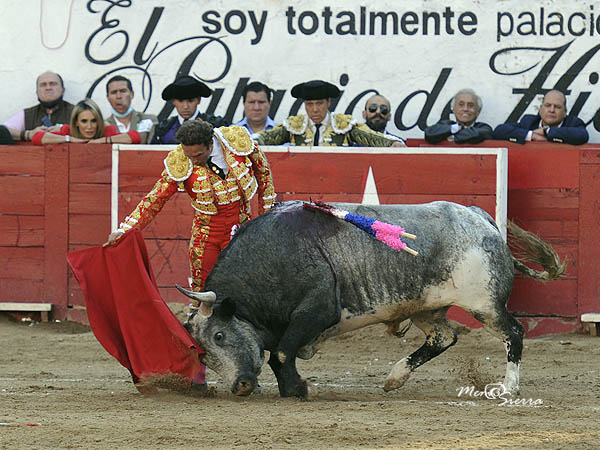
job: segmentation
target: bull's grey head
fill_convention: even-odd
[[[199,306],[189,317],[184,326],[192,336],[202,347],[207,352],[203,361],[205,365],[224,377],[235,395],[249,395],[258,384],[257,379],[264,361],[264,353],[260,344],[260,340],[253,326],[235,317],[235,304],[230,298],[217,302],[214,292],[193,292],[177,286],[180,291],[190,298],[200,302]]]

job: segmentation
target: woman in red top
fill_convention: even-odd
[[[141,138],[138,132],[134,130],[124,133],[120,133],[114,125],[105,125],[102,114],[97,104],[90,99],[85,99],[76,104],[71,114],[70,125],[63,125],[58,131],[50,132],[41,131],[35,134],[31,139],[33,144],[38,145],[69,142],[78,143],[128,143],[137,144],[141,143]]]

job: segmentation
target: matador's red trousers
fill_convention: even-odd
[[[240,206],[239,201],[226,205],[218,205],[216,215],[210,217],[210,221],[206,224],[206,215],[195,214],[192,230],[192,234],[189,247],[190,269],[192,277],[192,290],[201,291],[208,275],[214,266],[220,253],[228,244],[232,236],[232,228],[239,226]],[[194,383],[199,384],[205,383],[206,366],[202,365],[202,370],[194,378]]]

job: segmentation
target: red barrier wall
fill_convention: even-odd
[[[49,302],[55,305],[53,318],[86,321],[84,302],[76,282],[68,271],[65,258],[66,251],[99,244],[105,240],[110,228],[110,186],[111,154],[109,146],[73,144],[40,147],[20,146],[0,148],[0,259],[0,301]],[[482,147],[509,147],[509,172],[508,217],[551,242],[561,256],[569,259],[567,277],[544,285],[518,276],[508,307],[526,325],[528,336],[576,330],[581,313],[600,311],[600,289],[594,265],[600,255],[600,244],[594,235],[600,222],[598,204],[600,197],[600,145],[576,146],[530,143],[523,146],[507,142],[487,141]],[[368,171],[371,166],[381,203],[415,203],[442,199],[481,206],[493,215],[495,198],[495,158],[487,156],[375,155],[267,153],[272,166],[278,200],[318,198],[327,201],[361,202]],[[192,212],[185,194],[172,199],[154,222],[144,232],[162,294],[169,301],[184,301],[171,287],[176,283],[185,284],[188,275],[187,246]],[[123,218],[154,183],[162,168],[163,152],[129,151],[120,153],[119,218]],[[475,326],[475,321],[460,311],[453,311],[452,317]],[[425,146],[422,140],[409,140],[409,146]]]

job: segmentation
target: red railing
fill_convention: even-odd
[[[106,145],[0,146],[0,259],[0,302],[48,302],[54,305],[53,318],[87,322],[84,302],[76,282],[67,270],[65,252],[103,243],[110,230],[111,148]],[[600,311],[600,292],[596,264],[600,256],[600,243],[596,236],[600,221],[600,145],[576,146],[530,143],[523,146],[507,142],[487,141],[481,147],[509,147],[508,170],[508,217],[552,243],[562,257],[569,258],[567,276],[561,280],[544,284],[517,276],[509,307],[527,327],[529,336],[576,330],[581,313]],[[370,166],[376,183],[380,203],[415,203],[441,199],[479,205],[494,215],[495,193],[495,163],[491,157],[473,156],[420,157],[384,155],[344,155],[341,148],[339,154],[316,154],[266,153],[271,163],[279,200],[317,198],[327,201],[361,202]],[[187,247],[192,211],[185,195],[178,195],[168,203],[157,219],[144,233],[162,294],[167,301],[184,301],[171,287],[176,283],[185,283],[188,275]],[[163,153],[146,151],[121,152],[119,166],[119,219],[129,212],[156,180],[162,169]],[[474,326],[474,320],[456,311],[453,316]],[[425,146],[423,140],[409,140],[409,146]]]

